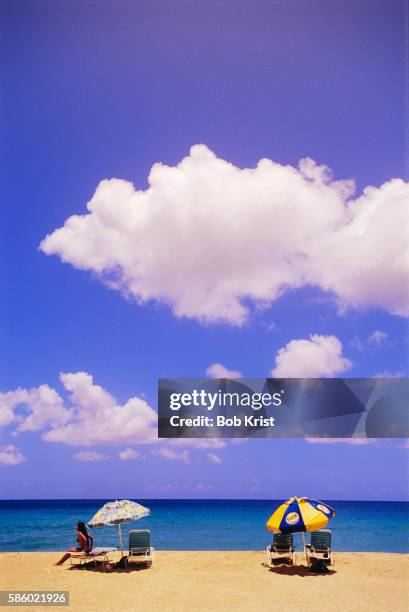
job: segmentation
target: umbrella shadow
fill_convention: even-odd
[[[275,574],[291,576],[311,577],[320,576],[329,576],[335,574],[336,570],[328,568],[326,572],[313,572],[308,566],[304,565],[292,565],[284,561],[278,560],[274,560],[271,565],[265,563],[261,563],[262,566],[268,569],[271,573]]]

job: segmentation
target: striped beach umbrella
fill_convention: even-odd
[[[330,518],[335,517],[335,512],[333,508],[322,502],[304,497],[292,497],[277,508],[267,522],[266,527],[268,531],[287,534],[297,532],[306,532],[318,530],[326,526]]]
[[[101,507],[87,524],[88,527],[95,528],[113,525],[118,525],[118,533],[121,551],[123,554],[123,543],[121,525],[125,523],[131,522],[150,515],[150,510],[147,508],[136,502],[128,500],[116,500],[105,504],[102,508]]]

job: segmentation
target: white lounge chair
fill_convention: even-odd
[[[95,547],[89,552],[82,551],[74,552],[70,553],[70,561],[71,565],[76,565],[76,563],[73,563],[73,559],[78,560],[80,566],[88,561],[93,560],[95,566],[98,559],[102,562],[106,570],[109,564],[114,562],[114,559],[110,562],[109,555],[117,552],[117,548],[113,547]]]

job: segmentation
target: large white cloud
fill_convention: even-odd
[[[70,401],[72,405],[72,421],[62,426],[45,433],[43,437],[45,441],[60,442],[75,445],[138,443],[148,443],[156,440],[157,415],[144,399],[132,397],[123,405],[118,404],[115,398],[100,386],[94,384],[92,376],[83,372],[72,374],[62,374],[60,378],[64,386],[70,393]]]
[[[4,426],[14,421],[18,424],[16,432],[35,431],[44,430],[43,439],[50,442],[58,442],[76,446],[114,444],[151,443],[157,441],[157,414],[143,399],[134,396],[121,406],[113,396],[100,386],[95,384],[91,375],[83,372],[61,374],[60,379],[68,395],[66,402],[54,389],[45,385],[29,390],[22,389],[0,394],[0,412],[3,416]]]
[[[273,377],[283,378],[288,377],[298,378],[299,377],[329,377],[340,373],[351,367],[352,363],[343,355],[342,348],[342,344],[339,339],[334,336],[315,335],[311,335],[309,339],[296,339],[289,342],[276,353],[276,363],[271,373]]]
[[[77,268],[92,271],[105,283],[142,304],[154,300],[169,305],[177,317],[188,317],[207,322],[221,321],[240,326],[248,317],[250,305],[266,306],[288,289],[312,285],[334,294],[339,306],[376,306],[398,315],[409,315],[408,248],[409,184],[397,178],[377,187],[367,187],[358,199],[351,199],[354,188],[352,181],[332,181],[329,170],[308,158],[301,161],[297,169],[262,159],[254,169],[240,169],[219,158],[204,145],[194,145],[188,156],[173,168],[157,163],[151,168],[148,190],[138,190],[128,181],[117,179],[103,180],[87,205],[87,214],[68,217],[63,227],[55,230],[42,241],[40,248],[47,255],[53,254]]]

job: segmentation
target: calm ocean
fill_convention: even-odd
[[[151,516],[123,527],[126,542],[128,529],[148,528],[152,531],[153,545],[160,550],[262,550],[271,540],[271,534],[265,531],[266,521],[280,501],[250,500],[137,500],[151,509]],[[0,551],[45,551],[62,550],[75,544],[74,526],[78,520],[88,521],[107,500],[49,500],[29,501],[0,501]],[[336,516],[331,522],[334,549],[338,551],[366,551],[409,552],[409,502],[364,502],[328,501],[336,510]],[[92,530],[96,546],[105,545],[117,546],[117,530],[115,526]],[[301,534],[296,534],[297,549],[301,549]]]

